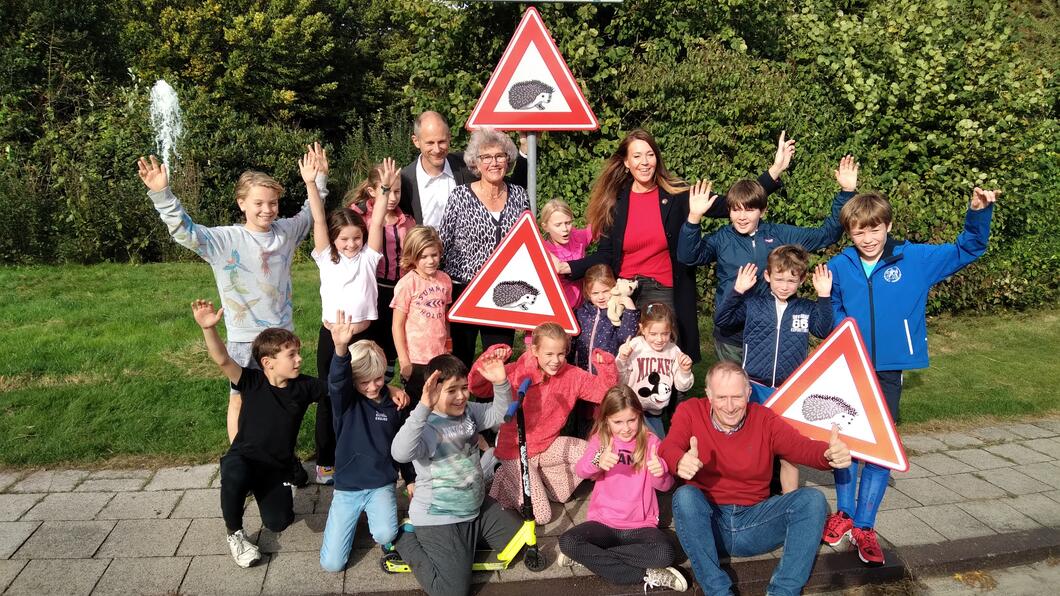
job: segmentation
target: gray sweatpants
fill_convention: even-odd
[[[497,553],[502,550],[512,538],[522,524],[521,518],[512,511],[505,509],[487,495],[484,500],[478,517],[471,521],[435,526],[417,526],[414,532],[401,534],[395,546],[402,559],[409,564],[419,584],[430,596],[454,596],[468,594],[470,587],[476,548],[480,541]]]

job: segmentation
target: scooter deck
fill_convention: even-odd
[[[525,546],[536,546],[536,538],[535,523],[531,520],[524,521],[519,529],[500,553],[490,550],[476,550],[475,560],[472,566],[472,571],[495,571],[509,568],[512,561]],[[383,564],[386,571],[392,573],[406,573],[411,572],[411,568],[405,561],[395,558],[384,558]]]

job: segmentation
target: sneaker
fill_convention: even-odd
[[[334,483],[334,468],[331,466],[324,466],[316,465],[316,483],[323,485],[330,485]]]
[[[832,514],[827,518],[822,538],[822,541],[831,546],[836,546],[840,544],[844,538],[849,538],[853,527],[853,520],[844,512],[840,511]]]
[[[577,566],[581,567],[582,565],[568,556],[561,552],[560,552],[557,559],[557,565],[564,567],[573,567]]]
[[[879,544],[876,532],[871,528],[864,529],[860,528],[854,528],[852,532],[851,540],[857,547],[858,555],[862,562],[870,566],[881,566],[885,563],[882,549]]]
[[[682,573],[673,567],[668,567],[664,568],[655,568],[647,569],[644,578],[644,588],[645,594],[649,587],[655,588],[659,587],[668,588],[680,592],[686,591],[688,587],[687,582]]]
[[[242,528],[234,533],[227,536],[228,545],[233,558],[237,565],[242,568],[248,568],[261,558],[260,552],[257,546],[250,542]]]

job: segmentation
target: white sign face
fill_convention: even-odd
[[[840,357],[826,369],[782,414],[786,418],[798,421],[830,431],[833,423],[837,424],[841,433],[872,443],[878,442],[868,422],[863,405],[854,383],[853,376],[845,358]]]
[[[503,268],[494,281],[475,306],[486,308],[501,308],[516,311],[551,316],[556,314],[545,297],[543,283],[538,275],[526,246],[521,246]]]
[[[558,85],[545,63],[536,43],[531,42],[523,58],[515,69],[512,78],[495,110],[501,112],[534,111],[568,113],[571,109],[562,93],[557,92]]]

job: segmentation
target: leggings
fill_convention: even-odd
[[[546,451],[529,458],[530,478],[530,491],[536,524],[543,525],[549,523],[552,518],[550,500],[562,503],[569,499],[582,480],[574,471],[574,466],[583,455],[587,444],[584,440],[572,437],[558,437]],[[518,509],[523,502],[520,463],[518,459],[502,460],[501,465],[495,473],[490,495],[506,508]]]
[[[663,568],[672,565],[675,559],[674,547],[664,532],[655,527],[631,529],[616,529],[596,521],[589,521],[578,525],[563,533],[559,540],[559,547],[562,552],[594,573],[615,584],[626,585],[640,583],[643,579],[647,568]]]

